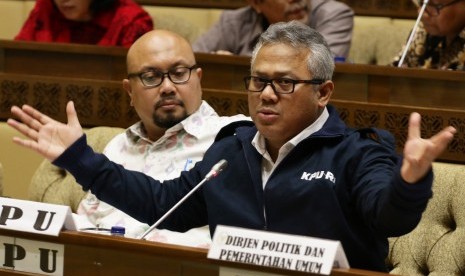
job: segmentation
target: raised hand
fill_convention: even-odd
[[[401,175],[404,180],[409,183],[414,183],[423,178],[431,167],[433,161],[444,151],[456,132],[455,128],[450,126],[445,128],[441,131],[428,139],[422,139],[420,130],[421,120],[420,114],[414,112],[410,115],[408,133],[408,137],[403,151],[404,157],[401,169]]]
[[[66,108],[68,123],[66,124],[57,121],[43,114],[29,105],[23,105],[22,108],[15,106],[11,107],[11,112],[17,119],[8,119],[7,124],[27,137],[27,138],[14,137],[13,141],[17,144],[35,151],[42,155],[49,160],[52,161],[62,154],[70,145],[83,135],[83,131],[78,119],[73,102],[69,101]]]

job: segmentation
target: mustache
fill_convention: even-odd
[[[156,102],[154,107],[157,109],[164,105],[169,104],[175,104],[179,105],[183,107],[185,106],[184,102],[182,100],[178,99],[174,96],[168,96],[166,97],[165,97]]]

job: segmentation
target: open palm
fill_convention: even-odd
[[[68,123],[66,124],[57,121],[43,114],[29,105],[25,105],[20,108],[16,106],[11,107],[11,112],[18,119],[8,119],[7,124],[12,127],[28,138],[13,137],[13,141],[20,145],[34,150],[49,160],[52,161],[62,154],[70,145],[83,135],[83,131],[77,117],[73,102],[68,102],[66,109]]]

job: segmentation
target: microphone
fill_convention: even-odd
[[[416,34],[418,26],[425,10],[429,0],[424,0],[420,11],[415,24],[410,35],[407,43],[404,50],[400,60],[399,59],[398,67],[401,67],[404,61],[405,57]]]
[[[228,162],[224,159],[222,159],[214,165],[201,182],[200,182],[187,194],[168,211],[157,221],[147,230],[139,237],[139,239],[143,239],[150,233],[168,216],[200,187],[201,186],[207,181],[215,177],[222,171],[227,167]]]

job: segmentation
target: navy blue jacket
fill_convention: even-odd
[[[70,171],[85,190],[90,189],[100,199],[126,212],[140,221],[152,224],[158,219],[204,178],[214,164],[223,159],[228,160],[228,167],[219,175],[206,183],[163,222],[159,228],[183,231],[208,223],[212,234],[218,224],[317,237],[341,241],[351,267],[375,270],[386,271],[384,261],[388,251],[387,237],[401,235],[411,231],[417,224],[431,194],[432,172],[414,185],[407,184],[400,177],[401,158],[395,153],[394,139],[388,132],[374,129],[354,130],[346,127],[332,107],[328,107],[330,116],[323,128],[299,143],[277,167],[263,190],[261,175],[261,156],[250,143],[258,130],[249,122],[244,122],[244,127],[236,123],[223,129],[202,160],[191,171],[183,172],[180,178],[161,183],[141,173],[126,170],[121,166],[111,162],[103,155],[95,153],[88,147],[84,135],[53,163]]]

